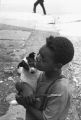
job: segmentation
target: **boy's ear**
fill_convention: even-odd
[[[62,63],[59,63],[58,67],[61,68],[63,66]]]
[[[56,65],[59,70],[63,65],[60,63],[59,63]]]

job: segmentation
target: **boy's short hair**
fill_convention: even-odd
[[[54,59],[56,63],[62,63],[60,64],[64,65],[71,61],[74,55],[74,48],[72,43],[71,42],[71,41],[64,37],[55,37],[51,36],[47,38],[46,39],[46,43],[47,47],[49,47],[53,52],[54,50]]]

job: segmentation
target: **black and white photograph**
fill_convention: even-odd
[[[0,120],[81,120],[81,0],[23,0],[0,0]]]

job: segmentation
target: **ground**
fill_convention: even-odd
[[[17,75],[16,68],[19,61],[27,54],[33,51],[36,52],[37,52],[40,47],[45,43],[45,38],[49,36],[49,35],[58,36],[60,35],[58,31],[54,32],[48,32],[36,30],[24,28],[0,24],[0,120],[24,120],[25,116],[25,109],[21,106],[19,105],[13,106],[9,104],[9,101],[13,100],[15,96],[16,91],[14,85],[15,81],[19,81],[20,80],[18,76]],[[74,59],[68,67],[68,71],[67,71],[63,74],[65,74],[71,79],[72,77],[71,86],[73,92],[73,96],[72,103],[67,119],[68,120],[80,120],[81,118],[81,111],[80,92],[81,88],[80,83],[80,79],[81,73],[80,75],[81,69],[80,67],[81,63],[81,53],[80,55],[81,47],[81,38],[79,37],[66,36],[73,42],[75,49],[75,54]],[[78,81],[73,81],[74,79]],[[64,69],[67,67],[66,65]],[[77,86],[76,84],[77,82]]]

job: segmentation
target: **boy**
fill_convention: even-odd
[[[38,54],[36,58],[36,68],[44,72],[40,76],[38,80],[37,87],[36,91],[35,96],[42,96],[40,97],[38,102],[34,96],[30,96],[24,99],[25,106],[26,110],[26,120],[61,120],[65,120],[68,113],[68,112],[70,105],[70,99],[71,97],[69,89],[68,82],[67,78],[66,78],[62,75],[61,74],[61,70],[62,66],[68,63],[73,59],[74,53],[74,49],[73,45],[67,38],[63,37],[55,37],[51,36],[46,39],[46,44],[41,47]],[[49,95],[50,95],[50,97],[46,96],[47,97],[43,96],[44,94]],[[21,101],[20,104],[22,104]]]

